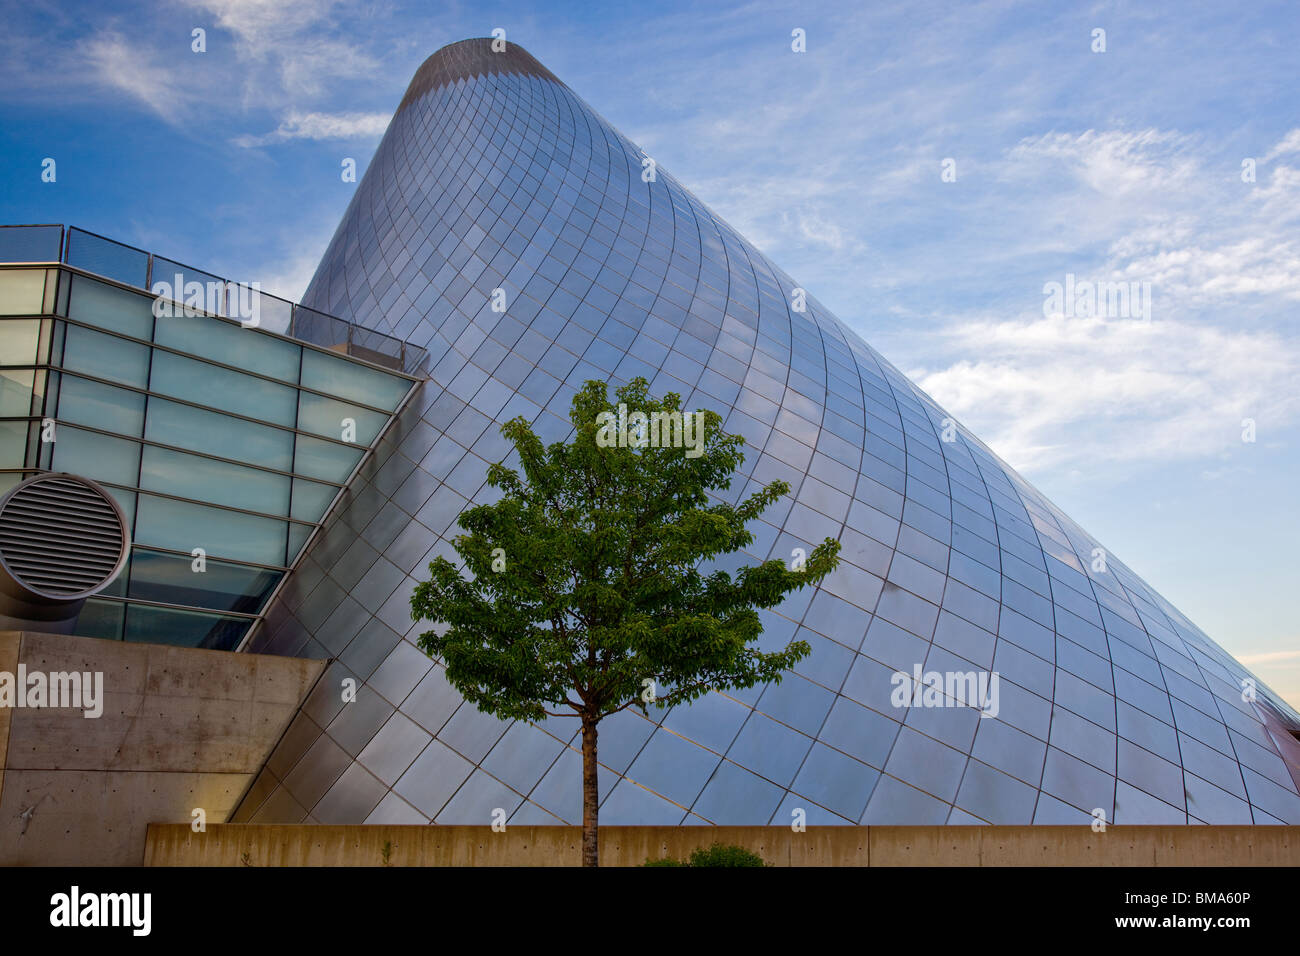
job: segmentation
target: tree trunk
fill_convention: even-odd
[[[584,716],[582,721],[583,785],[583,822],[582,863],[584,867],[598,867],[598,803],[599,797],[597,755],[597,722]]]

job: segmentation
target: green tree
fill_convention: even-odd
[[[436,622],[418,641],[423,651],[444,661],[448,681],[480,710],[504,719],[530,720],[576,715],[581,724],[583,765],[583,864],[598,866],[597,727],[602,719],[631,706],[670,706],[696,699],[709,691],[781,681],[782,672],[811,652],[807,642],[792,642],[779,652],[765,653],[752,646],[763,631],[757,609],[774,607],[793,590],[818,582],[838,564],[839,543],[829,537],[792,568],[777,558],[730,573],[701,566],[753,542],[747,526],[790,488],[776,480],[736,504],[710,500],[708,490],[726,491],[743,458],[744,437],[722,433],[720,417],[709,410],[683,415],[677,394],[654,400],[640,377],[616,392],[621,408],[609,402],[605,382],[589,381],[573,399],[570,417],[576,431],[570,441],[544,445],[523,417],[505,423],[500,431],[515,446],[522,474],[500,462],[489,467],[487,479],[500,498],[462,512],[454,544],[463,569],[440,556],[429,565],[430,579],[416,586],[411,601],[413,619]]]

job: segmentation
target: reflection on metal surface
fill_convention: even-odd
[[[425,625],[410,620],[408,596],[433,555],[450,555],[455,518],[472,502],[489,500],[486,466],[508,455],[499,424],[524,414],[547,442],[567,437],[569,398],[586,379],[650,378],[655,393],[678,392],[685,408],[710,408],[747,441],[747,460],[730,493],[783,478],[793,493],[756,523],[751,553],[717,562],[721,568],[792,554],[829,534],[844,542],[839,571],[762,616],[766,643],[807,638],[815,653],[780,685],[715,696],[670,714],[624,712],[601,726],[602,823],[1044,823],[1300,823],[1294,760],[1242,690],[1252,675],[1112,554],[1097,566],[1098,543],[661,167],[645,177],[647,156],[512,42],[506,55],[477,39],[441,49],[418,71],[303,298],[307,307],[428,351],[429,379],[380,442],[271,604],[251,649],[335,660],[236,819],[265,822],[486,824],[497,806],[516,824],[578,822],[575,723],[553,718],[536,728],[513,728],[464,704],[412,642]],[[895,706],[892,676],[921,672],[998,680],[996,717],[965,706]],[[1287,732],[1300,727],[1300,715],[1256,681],[1257,699]],[[338,703],[342,680],[357,681],[357,702]]]

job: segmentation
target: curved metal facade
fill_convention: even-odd
[[[442,49],[418,71],[312,282],[306,304],[429,349],[429,375],[274,603],[252,650],[337,658],[237,813],[236,820],[485,824],[499,807],[516,823],[581,822],[576,719],[510,725],[476,712],[412,643],[424,626],[410,623],[408,595],[433,554],[449,555],[456,516],[471,501],[487,501],[486,466],[508,454],[498,424],[524,413],[548,441],[566,437],[570,396],[585,379],[648,377],[655,393],[678,391],[688,408],[711,407],[750,444],[735,496],[780,477],[793,492],[765,516],[746,564],[836,536],[843,544],[839,571],[764,616],[767,643],[807,639],[815,652],[780,684],[706,699],[647,718],[626,711],[600,725],[603,824],[788,824],[799,807],[811,823],[1087,824],[1098,807],[1112,823],[1300,823],[1295,712],[1261,685],[1256,703],[1242,698],[1248,672],[1112,555],[1095,571],[1098,544],[809,295],[802,313],[792,307],[798,285],[664,171],[644,182],[645,154],[516,45],[496,55],[482,39]],[[894,706],[895,673],[997,674],[996,717],[966,706]],[[356,680],[357,700],[343,704],[344,679]],[[508,296],[504,315],[490,306],[496,288]]]

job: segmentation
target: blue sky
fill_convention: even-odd
[[[364,168],[415,67],[442,44],[501,27],[923,387],[1105,545],[1295,705],[1300,703],[1300,626],[1297,622],[1300,444],[1300,75],[1300,6],[1290,2],[1059,3],[971,2],[446,4],[307,0],[173,0],[163,3],[5,3],[0,41],[0,221],[73,223],[293,298],[301,294],[351,194],[338,172],[345,156]],[[1151,319],[1048,315],[1043,285],[1078,280],[1151,283]],[[43,158],[57,159],[57,183],[40,182]],[[807,53],[790,52],[793,28],[806,30]],[[191,52],[193,28],[206,29],[206,53]],[[1256,442],[1241,441],[1244,418],[1256,421]],[[1094,29],[1105,29],[1106,52],[1092,52]],[[955,161],[956,181],[942,181],[942,160]],[[1255,160],[1255,182],[1242,182],[1244,159]]]

